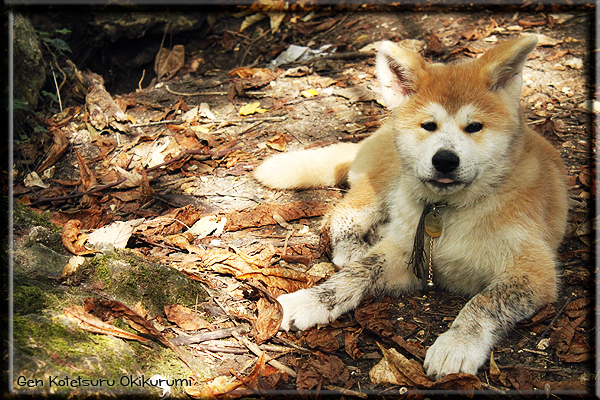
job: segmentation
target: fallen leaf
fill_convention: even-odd
[[[585,314],[571,322],[567,316],[560,319],[557,325],[559,328],[552,333],[550,337],[550,346],[556,347],[556,354],[558,358],[564,361],[573,360],[568,362],[578,362],[583,361],[589,358],[591,354],[587,352],[587,348],[585,346],[585,341],[582,341],[580,337],[574,340],[577,328],[586,318]],[[571,353],[571,347],[574,343],[573,353]]]
[[[83,75],[84,83],[88,88],[88,92],[86,96],[86,105],[89,115],[89,120],[93,127],[101,131],[110,126],[125,133],[129,132],[128,126],[123,124],[129,122],[127,116],[115,102],[104,87],[104,81],[101,76],[89,71],[79,74]]]
[[[339,345],[338,341],[336,337],[340,332],[340,330],[333,331],[330,329],[315,329],[308,332],[306,336],[306,343],[310,348],[322,350],[330,352],[334,352],[339,349]]]
[[[40,173],[50,166],[54,165],[67,150],[69,146],[69,141],[66,137],[64,132],[61,129],[53,128],[49,131],[53,136],[53,143],[47,153],[48,154],[46,158],[42,163],[39,168],[35,169],[37,173]]]
[[[501,372],[498,366],[495,361],[493,351],[492,351],[490,356],[489,365],[490,363],[489,370],[490,376],[493,382],[497,384],[501,384],[500,378]]]
[[[170,50],[165,48],[161,48],[156,56],[154,69],[158,80],[161,81],[166,81],[172,78],[184,64],[185,54],[185,47],[182,45],[176,45]]]
[[[346,352],[352,359],[356,360],[362,357],[364,353],[358,348],[357,341],[358,337],[362,331],[356,332],[358,333],[345,332],[344,337],[344,347]]]
[[[253,278],[263,282],[267,286],[267,290],[271,291],[273,288],[277,288],[289,293],[297,291],[301,289],[312,287],[314,285],[314,281],[312,277],[306,273],[286,268],[261,268],[261,269],[237,275],[236,278],[243,280]],[[283,293],[270,293],[276,297]]]
[[[220,217],[214,215],[210,216],[204,217],[195,222],[193,226],[186,232],[194,235],[198,238],[203,238],[210,235],[215,236],[219,236],[223,233],[227,220],[225,217],[218,218]]]
[[[168,320],[178,325],[182,330],[193,331],[200,329],[207,329],[214,330],[211,324],[200,316],[198,313],[191,309],[178,304],[173,305],[168,305],[164,306],[164,311]]]
[[[74,152],[77,158],[78,162],[80,177],[81,181],[83,185],[83,190],[81,191],[86,191],[91,189],[98,185],[94,175],[90,169],[88,168],[87,164],[84,159],[80,156],[79,152],[75,149]]]
[[[268,16],[262,13],[255,13],[257,14],[250,15],[245,18],[241,25],[239,30],[241,32],[250,26],[251,26],[258,22],[267,17]]]
[[[221,400],[237,398],[243,396],[240,394],[230,393],[235,389],[243,385],[243,382],[237,379],[229,378],[225,376],[220,376],[208,382],[204,383],[199,386],[185,386],[184,390],[191,398],[204,400],[205,399],[213,400],[218,398]]]
[[[51,186],[47,183],[44,183],[37,173],[34,171],[30,173],[29,173],[24,180],[24,185],[27,187],[31,187],[35,186],[43,188],[48,188]]]
[[[143,342],[147,342],[150,340],[128,332],[127,332],[103,321],[94,315],[89,313],[81,306],[71,306],[64,310],[64,314],[71,320],[75,322],[78,326],[87,331],[132,340],[137,340]]]
[[[380,336],[388,338],[394,336],[394,328],[388,316],[389,312],[390,304],[386,302],[376,302],[362,306],[356,309],[354,314],[357,321],[363,328],[371,331]]]
[[[474,391],[481,389],[481,383],[477,377],[473,375],[465,373],[455,373],[446,375],[437,381],[431,381],[425,374],[420,364],[414,360],[409,360],[392,348],[387,350],[377,342],[384,356],[381,361],[370,370],[369,377],[374,384],[389,383],[406,386],[429,389],[456,390],[468,396],[472,396]]]
[[[560,40],[554,39],[546,35],[542,34],[532,34],[533,35],[537,37],[538,41],[538,46],[547,47],[545,46],[552,47],[562,43],[562,40]]]
[[[64,278],[68,276],[73,274],[81,264],[85,261],[85,257],[79,256],[76,255],[71,257],[68,262],[63,269],[62,274],[60,278]]]
[[[197,375],[186,356],[159,331],[147,320],[136,312],[119,301],[113,300],[103,300],[99,298],[90,298],[84,299],[85,309],[88,312],[92,312],[100,318],[112,318],[125,317],[144,328],[149,334],[164,345],[173,350],[182,362],[191,370],[194,375]]]
[[[64,246],[72,253],[79,256],[88,254],[92,254],[100,252],[99,250],[85,248],[85,244],[88,239],[86,234],[82,233],[79,228],[81,226],[81,222],[78,220],[71,220],[64,224],[62,234],[62,241]]]
[[[104,225],[104,220],[108,218],[101,209],[89,209],[82,209],[74,211],[65,211],[51,212],[50,218],[52,222],[60,226],[64,226],[69,220],[79,220],[81,223],[80,229],[96,229]]]
[[[306,98],[315,97],[313,96],[318,96],[318,91],[313,88],[306,90],[300,92],[300,94]]]
[[[135,228],[135,233],[145,236],[166,236],[175,234],[181,232],[185,228],[192,226],[202,215],[202,209],[191,204],[175,209],[166,214],[151,220],[146,220]]]
[[[278,214],[286,221],[290,221],[324,215],[328,210],[330,206],[325,203],[315,201],[303,202],[300,201],[282,205],[273,203],[262,204],[247,210],[238,211],[226,214],[228,221],[225,228],[226,231],[235,231],[251,227],[258,227],[277,223],[273,216],[274,214]]]
[[[518,366],[507,371],[507,377],[511,384],[521,393],[530,391],[534,388],[530,373],[524,366]]]
[[[424,373],[420,364],[413,360],[409,360],[393,348],[387,349],[377,343],[383,354],[383,359],[370,370],[369,375],[372,382],[377,385],[384,383],[390,383],[396,385],[419,387],[430,387],[435,383],[428,379]]]
[[[299,392],[312,389],[322,384],[336,384],[339,382],[345,383],[349,378],[349,371],[339,357],[322,353],[317,350],[316,357],[312,356],[306,360],[302,360],[299,364],[296,385]]]
[[[264,113],[268,111],[267,109],[262,109],[260,106],[260,102],[252,102],[254,103],[249,103],[241,107],[239,111],[239,115],[243,116],[250,115],[257,113]]]
[[[267,140],[266,143],[267,146],[273,149],[281,152],[285,151],[286,143],[285,135],[283,133],[279,133],[278,135]]]
[[[254,342],[257,344],[261,344],[276,335],[280,327],[283,315],[283,310],[280,304],[273,298],[272,299],[266,296],[261,296],[261,297],[256,304],[258,314],[258,318],[253,322],[251,334],[254,338]]]
[[[535,381],[534,384],[537,388],[544,389],[548,388],[553,391],[585,391],[589,393],[593,390],[592,382],[585,383],[578,379],[570,379],[563,381]]]
[[[101,244],[111,244],[114,248],[123,249],[126,247],[128,241],[136,227],[144,221],[144,218],[127,221],[116,221],[106,226],[96,230],[88,234],[88,242],[97,247]]]

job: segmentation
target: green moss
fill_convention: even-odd
[[[83,265],[76,273],[75,281],[84,282],[89,285],[100,282],[104,291],[111,294],[116,299],[132,308],[139,300],[152,316],[162,314],[165,305],[175,304],[190,305],[205,298],[205,292],[193,281],[180,272],[157,262],[140,257],[129,250],[118,250],[95,256],[90,262]]]
[[[46,294],[38,287],[34,286],[15,286],[13,294],[14,313],[24,315],[40,312],[48,303]]]
[[[50,218],[49,212],[39,213],[31,210],[19,200],[14,200],[13,205],[13,214],[12,219],[15,232],[24,232],[36,226],[44,227],[53,233],[57,233],[60,235],[62,229],[51,221]]]

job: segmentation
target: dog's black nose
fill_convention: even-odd
[[[458,156],[454,152],[447,150],[438,150],[432,159],[432,163],[435,169],[439,172],[445,174],[451,173],[453,171],[459,166],[460,160]]]

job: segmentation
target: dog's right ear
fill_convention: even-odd
[[[390,109],[395,109],[406,100],[406,98],[413,94],[417,91],[418,79],[419,72],[423,70],[425,63],[424,59],[416,52],[400,47],[389,41],[383,41],[379,47],[376,60],[376,73],[381,86],[382,98],[385,105]]]

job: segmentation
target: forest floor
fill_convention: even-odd
[[[108,290],[109,283],[93,278],[86,287],[71,269],[53,281],[65,294],[77,286],[90,300],[50,306],[93,332],[91,314],[106,323],[125,318],[122,329],[185,351],[180,358],[194,367],[197,358],[205,367],[202,377],[187,371],[196,383],[178,394],[199,398],[209,395],[234,397],[252,393],[323,393],[360,397],[375,393],[392,396],[409,393],[419,398],[436,390],[485,391],[489,393],[586,393],[596,383],[592,362],[595,358],[593,228],[596,216],[592,207],[596,185],[591,159],[595,154],[592,91],[592,11],[581,9],[522,8],[514,6],[487,11],[417,7],[397,13],[393,8],[292,8],[279,23],[275,12],[240,32],[241,24],[257,13],[248,9],[246,17],[215,13],[206,36],[184,43],[185,50],[173,50],[157,65],[169,79],[129,92],[105,96],[104,85],[88,71],[79,72],[85,91],[72,91],[60,113],[45,108],[35,118],[48,132],[37,139],[15,145],[14,200],[45,214],[62,229],[62,244],[86,266],[95,258],[83,245],[86,239],[130,250],[136,255],[182,272],[205,295],[151,311],[146,292],[135,298],[121,298]],[[527,34],[538,34],[539,44],[530,56],[523,72],[523,108],[529,124],[559,149],[568,173],[570,202],[569,229],[557,256],[562,285],[558,299],[531,319],[523,322],[493,349],[492,359],[473,377],[460,374],[441,383],[429,382],[420,369],[426,349],[447,329],[468,299],[437,290],[380,299],[368,298],[357,309],[328,325],[293,333],[277,332],[280,310],[273,298],[283,293],[321,282],[333,272],[327,236],[321,228],[323,216],[346,192],[338,187],[296,191],[266,189],[252,178],[252,170],[269,155],[284,151],[362,140],[376,130],[389,113],[379,102],[372,43],[387,39],[414,48],[430,61],[445,62],[477,56],[501,41]],[[272,61],[292,44],[322,51],[312,59],[292,61],[269,69]],[[383,350],[389,363],[404,371],[406,382],[374,377],[376,364],[380,370]],[[185,52],[185,62],[178,64],[178,51]],[[16,241],[32,233],[15,232]],[[41,181],[31,184],[36,169]]]

